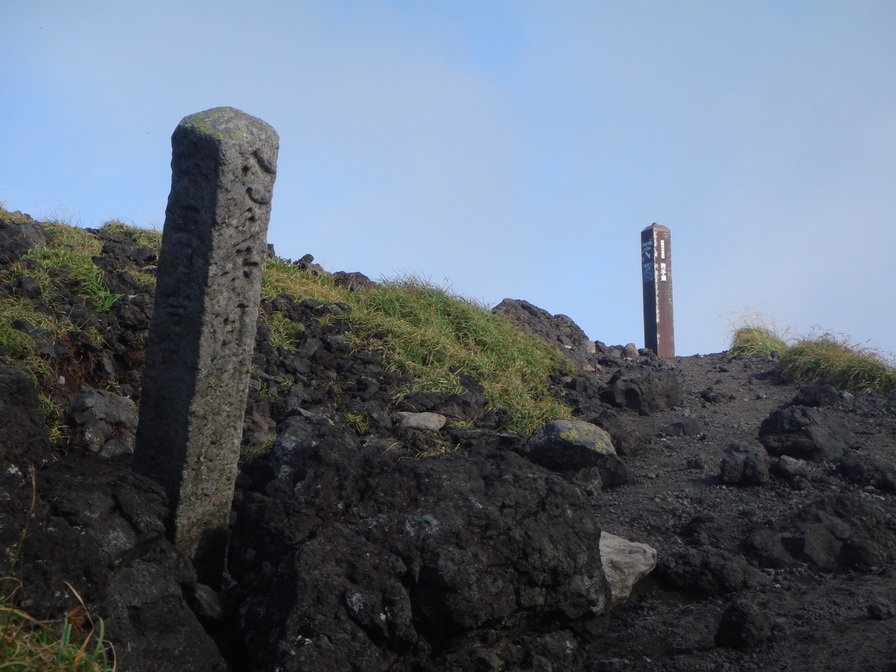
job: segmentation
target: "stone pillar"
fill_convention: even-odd
[[[645,347],[662,357],[675,357],[673,314],[671,243],[670,230],[666,227],[654,223],[641,232],[641,251]]]
[[[263,264],[267,251],[266,238],[279,145],[278,133],[266,123],[230,107],[210,109],[184,118],[172,135],[172,182],[158,263],[155,303],[148,337],[133,469],[164,485],[170,504],[169,534],[178,548],[194,561],[200,581],[217,587],[223,571],[230,509],[232,501],[255,336]]]

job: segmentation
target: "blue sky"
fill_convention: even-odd
[[[759,315],[798,334],[823,329],[888,352],[896,352],[896,3],[854,0],[576,1],[261,1],[0,0],[0,198],[8,209],[93,227],[115,217],[140,226],[162,226],[170,181],[170,136],[181,117],[224,104],[262,118],[278,130],[282,143],[269,237],[279,255],[296,259],[309,252],[328,270],[360,271],[376,279],[412,273],[492,306],[506,297],[526,299],[553,313],[566,313],[596,341],[643,344],[639,251],[640,231],[655,221],[672,229],[676,352],[685,355],[726,350],[731,326],[745,315]]]

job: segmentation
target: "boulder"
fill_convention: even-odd
[[[608,488],[622,485],[628,482],[627,468],[617,455],[610,436],[605,430],[584,421],[570,420],[556,420],[544,426],[530,438],[528,459],[549,469],[562,473],[567,473],[595,467],[599,470],[603,487]]]
[[[779,478],[788,481],[794,481],[798,479],[807,479],[808,473],[807,462],[785,455],[783,455],[770,466],[770,472]]]
[[[682,548],[671,553],[658,564],[658,578],[668,587],[703,596],[715,596],[739,591],[759,585],[764,579],[762,572],[752,567],[743,559],[716,548],[705,546],[698,548]]]
[[[821,461],[830,461],[840,459],[849,447],[850,432],[839,418],[826,409],[814,408],[803,406],[791,406],[774,410],[771,415],[762,422],[759,432],[759,439],[770,454],[775,456],[786,455],[802,459]]]
[[[791,402],[791,405],[798,406],[803,406],[816,408],[834,405],[840,401],[840,392],[833,386],[829,384],[808,384],[801,387],[798,393]]]
[[[0,547],[9,548],[9,535],[20,535],[27,516],[28,536],[21,559],[26,574],[19,597],[33,615],[64,614],[79,603],[74,593],[65,587],[67,582],[83,599],[93,614],[103,617],[106,640],[114,645],[117,669],[132,672],[154,672],[158,670],[182,670],[186,672],[225,672],[228,668],[211,637],[205,631],[183,597],[196,587],[196,574],[190,562],[165,538],[166,501],[161,487],[145,479],[117,472],[113,467],[100,469],[92,459],[89,467],[73,470],[70,466],[72,457],[83,459],[83,455],[70,455],[67,462],[54,460],[37,473],[37,487],[33,494],[30,487],[9,491],[10,501],[0,496]],[[8,557],[0,558],[0,572],[9,572]]]
[[[613,375],[605,388],[601,391],[600,398],[603,402],[618,407],[627,408],[645,414],[656,411],[671,409],[683,401],[683,388],[672,370],[668,369],[656,369],[643,366],[632,371],[626,372],[620,369]]]
[[[72,431],[70,443],[73,447],[85,449],[102,457],[106,458],[122,454],[130,454],[134,452],[134,433],[137,425],[138,413],[136,405],[131,399],[103,390],[92,389],[73,397],[65,414],[65,419]]]
[[[686,418],[681,420],[674,422],[660,430],[661,435],[673,437],[694,437],[699,435],[702,431],[702,427],[699,421],[693,418]]]
[[[611,601],[599,551],[600,533],[587,497],[579,488],[535,466],[513,452],[476,447],[436,458],[392,461],[386,456],[329,440],[291,455],[293,479],[276,498],[254,490],[246,493],[239,505],[230,556],[230,573],[245,591],[240,613],[251,669],[370,670],[403,669],[443,669],[444,657],[482,658],[482,642],[489,642],[490,659],[518,646],[505,629],[508,622],[523,630],[537,627],[544,635],[571,630],[582,636],[594,636]],[[258,457],[278,471],[276,455]]]
[[[833,498],[826,497],[810,502],[790,516],[780,519],[772,528],[758,531],[748,536],[743,542],[743,548],[764,566],[778,568],[788,567],[801,562],[820,571],[831,572],[846,568],[867,574],[875,573],[879,568],[892,562],[896,551],[896,541],[890,528],[891,522],[888,514],[861,496],[840,495]]]
[[[488,402],[483,388],[473,377],[460,373],[457,381],[465,388],[463,393],[455,394],[417,391],[412,392],[399,401],[396,407],[397,411],[414,413],[427,412],[433,412],[449,417],[463,420],[478,419],[488,412]]]
[[[633,360],[639,358],[639,351],[637,347],[634,343],[627,343],[623,348],[622,354],[624,358]]]
[[[770,458],[765,449],[757,443],[745,441],[732,443],[725,450],[725,454],[720,463],[720,479],[724,484],[741,485],[761,485],[769,482],[770,478],[769,473]]]
[[[600,540],[600,549],[603,568],[611,593],[611,606],[615,606],[627,600],[635,584],[656,568],[657,560],[657,550],[648,545],[643,543],[632,542],[612,534],[603,531]]]
[[[893,465],[859,453],[853,453],[843,458],[838,465],[837,469],[846,479],[862,487],[870,486],[886,492],[896,492],[896,469]]]
[[[46,242],[47,237],[42,226],[26,214],[20,212],[8,213],[0,210],[0,264],[9,264],[19,260],[33,246]]]
[[[715,638],[716,646],[738,649],[744,649],[755,648],[770,638],[772,632],[773,620],[770,614],[764,609],[755,604],[746,596],[742,596],[730,604],[723,613]]]

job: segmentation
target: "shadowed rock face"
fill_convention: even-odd
[[[238,513],[237,541],[231,549],[231,574],[252,589],[242,619],[256,669],[291,669],[314,670],[349,669],[354,665],[366,670],[412,669],[415,659],[420,663],[466,648],[479,638],[492,639],[498,651],[508,623],[526,629],[552,613],[552,630],[595,632],[610,597],[600,561],[599,534],[587,499],[579,489],[510,452],[478,449],[434,459],[392,462],[343,444],[325,441],[314,447],[297,449],[277,470],[291,472],[291,487],[271,489],[259,469]]]
[[[799,406],[792,406],[776,410],[762,422],[759,431],[759,438],[771,455],[786,455],[797,458],[815,460],[835,460],[841,458],[849,446],[850,433],[841,421],[824,409]]]
[[[12,367],[0,367],[0,415],[3,419],[0,425],[0,460],[20,464],[41,463],[50,457],[50,449],[44,415],[39,404],[38,392],[33,382],[22,372]]]
[[[267,249],[266,238],[279,143],[277,134],[267,123],[231,108],[218,108],[184,118],[172,135],[172,184],[158,265],[155,305],[149,332],[139,425],[136,439],[135,470],[163,484],[173,507],[171,526],[176,545],[194,561],[204,582],[217,585],[223,568],[229,507],[233,494],[259,304],[261,276]]]

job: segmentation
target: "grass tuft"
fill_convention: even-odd
[[[815,338],[799,340],[783,354],[779,363],[779,369],[783,375],[794,380],[829,383],[839,388],[859,392],[867,391],[874,392],[886,397],[896,398],[896,370],[877,351],[855,344],[844,338],[825,333]]]
[[[150,247],[158,250],[161,245],[162,232],[156,228],[150,229],[137,227],[126,224],[118,219],[106,221],[100,228],[100,232],[121,236],[126,238],[138,245]]]
[[[37,620],[24,611],[16,607],[12,595],[0,595],[0,669],[18,672],[113,672],[116,668],[113,646],[105,639],[105,627],[102,619],[94,619],[86,609],[76,592],[69,586],[81,603],[66,614],[63,619],[48,621]]]
[[[364,346],[380,353],[392,369],[413,375],[415,380],[407,391],[463,392],[462,375],[466,374],[480,382],[491,405],[495,408],[506,408],[510,413],[510,429],[529,435],[550,420],[570,417],[570,410],[552,398],[548,386],[550,373],[572,370],[570,362],[557,348],[521,332],[504,317],[468,300],[453,296],[443,289],[411,277],[377,285],[351,295],[352,320],[360,325]]]
[[[729,353],[736,354],[771,356],[774,352],[779,355],[777,369],[786,378],[801,382],[815,382],[831,384],[838,388],[855,392],[873,392],[896,400],[896,368],[876,350],[855,344],[845,337],[839,337],[826,332],[816,336],[799,338],[788,342],[775,331],[767,327],[744,325],[734,330]]]
[[[779,355],[786,351],[788,346],[782,337],[772,329],[761,326],[742,326],[733,332],[731,344],[729,350],[733,355],[749,355],[772,356]]]
[[[267,299],[272,299],[281,294],[290,296],[296,301],[311,298],[321,301],[334,303],[345,302],[349,294],[348,289],[337,285],[329,276],[316,276],[306,270],[300,268],[287,259],[276,257],[266,260],[261,288],[261,297]]]
[[[48,223],[43,226],[50,239],[48,244],[35,246],[23,258],[37,263],[41,266],[33,270],[29,264],[19,265],[20,273],[30,276],[40,284],[44,296],[52,301],[54,277],[52,271],[61,273],[64,285],[78,295],[91,302],[97,312],[107,312],[119,297],[110,292],[105,282],[103,271],[94,264],[93,258],[102,252],[102,244],[91,232],[59,223]]]

